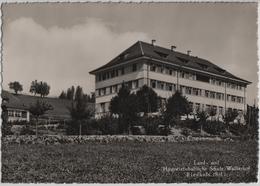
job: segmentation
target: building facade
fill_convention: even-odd
[[[175,46],[170,49],[166,49],[156,45],[138,41],[133,45],[111,61],[105,65],[89,73],[95,75],[96,114],[96,118],[108,112],[111,98],[117,94],[121,86],[122,82],[127,83],[132,91],[136,91],[144,85],[151,87],[162,99],[162,104],[173,94],[178,90],[187,97],[194,112],[201,110],[208,111],[213,108],[218,115],[223,115],[228,109],[235,109],[241,112],[246,111],[246,90],[247,86],[250,82],[237,77],[207,60],[197,57],[191,56],[189,52],[185,54],[175,51]]]

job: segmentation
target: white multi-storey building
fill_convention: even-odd
[[[198,57],[191,56],[189,51],[185,54],[176,51],[174,46],[169,49],[164,48],[151,44],[139,41],[133,45],[111,61],[103,66],[89,73],[95,75],[96,114],[97,117],[105,113],[109,112],[109,106],[111,98],[117,94],[123,82],[127,83],[131,90],[135,91],[144,85],[151,87],[161,97],[163,102],[178,90],[187,97],[194,110],[203,110],[207,111],[211,108],[215,109],[217,114],[223,114],[229,109],[235,109],[239,111],[246,111],[246,86],[252,82],[244,80],[233,75],[225,70],[206,60]]]

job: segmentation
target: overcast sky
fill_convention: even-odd
[[[248,101],[251,105],[257,96],[258,69],[257,64],[257,3],[161,3],[135,4],[77,3],[32,3],[30,4],[5,4],[2,9],[3,13],[3,88],[8,90],[8,83],[17,80],[23,84],[24,92],[28,93],[30,84],[34,79],[45,81],[51,86],[50,96],[57,96],[64,90],[73,85],[81,85],[86,93],[94,91],[94,77],[88,72],[106,63],[138,40],[149,42],[152,38],[157,40],[156,44],[165,47],[176,45],[179,52],[185,52],[192,49],[192,55],[207,59],[234,74],[253,83],[248,88]]]

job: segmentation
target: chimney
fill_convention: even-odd
[[[152,45],[154,46],[154,44],[156,41],[154,38],[152,41]]]
[[[178,47],[175,46],[171,46],[171,51],[173,51]]]
[[[191,50],[187,50],[187,55],[190,55],[191,54]]]

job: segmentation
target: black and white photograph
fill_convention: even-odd
[[[1,183],[186,183],[258,183],[259,114],[258,83],[258,2],[250,2],[106,2],[32,2],[6,2],[1,5]]]

